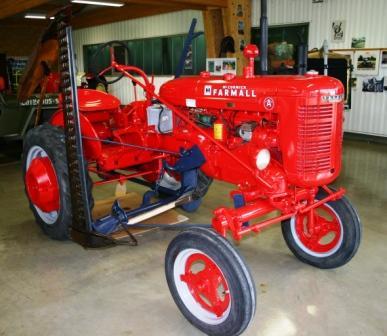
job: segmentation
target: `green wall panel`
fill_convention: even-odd
[[[173,75],[178,64],[183,49],[184,41],[187,35],[175,35],[173,36],[168,36],[134,40],[122,41],[127,44],[129,50],[128,63],[144,70],[147,74],[162,75]],[[193,41],[192,50],[192,69],[185,69],[183,75],[194,75],[199,73],[205,69],[206,51],[204,33]],[[89,66],[92,62],[93,56],[100,44],[94,45],[86,45],[83,47],[84,67],[85,72],[89,70]],[[106,48],[103,53],[98,58],[95,63],[95,68],[98,72],[109,65],[109,52]]]

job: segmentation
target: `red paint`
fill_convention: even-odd
[[[120,100],[112,95],[104,92],[95,90],[87,89],[79,89],[78,92],[79,107],[80,111],[85,112],[91,112],[107,110],[114,110],[120,108]]]
[[[308,213],[300,214],[296,217],[296,221],[295,225],[296,233],[303,245],[314,252],[321,253],[325,253],[330,251],[337,246],[342,234],[342,229],[338,217],[329,207],[322,205],[322,206]],[[322,210],[330,216],[322,216],[318,213],[317,209],[324,209]],[[310,216],[313,216],[313,224],[310,225]]]
[[[244,56],[248,59],[249,64],[243,69],[244,77],[247,78],[254,78],[254,59],[259,55],[259,51],[256,45],[252,44],[249,44],[244,48],[243,52]]]
[[[0,78],[0,92],[4,91],[6,87],[5,81],[3,77],[1,75]]]
[[[337,178],[341,169],[342,124],[343,120],[343,86],[337,79],[323,76],[254,76],[254,59],[258,52],[256,46],[247,46],[244,52],[249,62],[243,76],[212,76],[207,72],[202,72],[200,76],[185,77],[172,80],[161,86],[159,95],[154,92],[154,86],[142,70],[132,66],[121,65],[112,60],[110,68],[122,73],[146,93],[145,101],[135,101],[122,108],[118,99],[108,94],[91,90],[78,90],[82,134],[95,140],[83,140],[85,157],[97,165],[100,175],[107,176],[106,180],[117,180],[116,170],[127,170],[127,175],[147,172],[146,179],[153,182],[159,177],[162,158],[173,163],[174,155],[165,155],[160,158],[160,153],[104,143],[99,140],[108,139],[117,142],[162,149],[175,152],[198,145],[207,160],[201,168],[209,177],[233,184],[236,188],[235,192],[244,195],[246,206],[236,209],[219,208],[214,213],[213,226],[223,235],[230,230],[236,239],[249,232],[258,230],[277,221],[316,207],[315,196],[319,187],[323,187]],[[173,132],[159,135],[154,125],[148,127],[147,108],[151,103],[152,99],[156,99],[173,112]],[[257,169],[257,156],[262,149],[267,149],[271,155],[270,164],[263,170]],[[267,215],[273,211],[280,211],[279,217],[256,223],[250,227],[242,227],[243,222]],[[334,198],[338,199],[344,194],[343,190],[318,202],[319,206]],[[50,122],[56,125],[64,125],[59,111]],[[212,126],[205,126],[197,120],[212,120]],[[250,128],[249,137],[240,135]]]
[[[46,89],[46,93],[55,93],[59,92],[60,84],[60,74],[57,72],[51,72],[47,77]]]
[[[32,160],[25,175],[25,183],[28,196],[32,203],[44,212],[50,212],[59,210],[60,199],[58,183],[54,168],[49,157],[40,157]]]
[[[187,259],[185,267],[185,273],[181,276],[181,280],[186,283],[194,299],[206,310],[215,314],[217,317],[221,317],[228,309],[230,302],[230,296],[228,284],[223,274],[217,265],[208,257],[202,253],[194,253]],[[195,267],[202,268],[201,270],[195,272]],[[224,293],[219,293],[221,288]]]
[[[102,145],[100,141],[96,141],[84,140],[83,142],[84,148],[84,152],[86,159],[90,160],[94,160],[102,155]],[[98,134],[92,124],[85,115],[81,113],[80,118],[81,127],[83,136],[87,136],[93,138],[99,139]],[[64,123],[63,112],[60,110],[52,116],[50,120],[50,124],[55,125],[53,126],[63,127]]]

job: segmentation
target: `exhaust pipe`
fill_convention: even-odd
[[[260,40],[260,65],[261,75],[267,75],[268,71],[268,29],[267,6],[267,0],[261,0],[261,6],[260,29],[261,33]]]

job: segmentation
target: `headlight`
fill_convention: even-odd
[[[263,170],[269,165],[270,161],[270,151],[267,149],[262,149],[257,153],[256,160],[256,165],[259,170]]]

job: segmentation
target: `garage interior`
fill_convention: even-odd
[[[306,50],[321,49],[325,39],[332,53],[340,53],[352,59],[353,70],[343,69],[347,84],[341,174],[332,184],[333,188],[345,187],[348,198],[357,209],[362,225],[362,235],[359,250],[351,261],[342,267],[324,270],[300,262],[288,248],[278,224],[242,238],[241,242],[233,242],[232,237],[228,237],[246,261],[256,288],[256,313],[243,335],[273,336],[278,335],[387,335],[387,268],[384,257],[387,253],[385,215],[387,200],[387,42],[384,31],[387,3],[383,0],[267,0],[269,46],[279,36],[280,45],[292,43],[293,61],[285,62],[286,70],[297,68],[297,43],[306,45]],[[37,224],[29,206],[24,186],[21,155],[24,137],[35,116],[26,121],[31,108],[17,102],[15,85],[19,82],[25,65],[53,15],[70,2],[63,0],[3,0],[0,6],[0,63],[14,62],[8,89],[0,93],[0,147],[0,198],[1,210],[0,241],[0,335],[203,335],[179,311],[169,291],[164,272],[164,259],[168,245],[179,231],[157,229],[137,235],[139,246],[117,246],[110,248],[86,249],[72,241],[51,240]],[[80,82],[95,65],[101,70],[109,64],[108,52],[95,62],[94,53],[105,42],[114,40],[123,41],[129,48],[129,54],[119,59],[142,68],[150,77],[153,73],[156,91],[166,82],[174,78],[192,19],[197,19],[195,31],[201,33],[193,41],[182,69],[183,79],[210,70],[207,59],[225,58],[235,60],[236,74],[241,75],[244,64],[243,48],[251,41],[259,46],[261,5],[259,0],[179,0],[167,1],[145,0],[122,0],[123,7],[110,7],[92,4],[72,3],[72,23],[76,64]],[[214,209],[222,206],[233,207],[229,194],[234,189],[231,184],[214,180],[197,212],[188,213],[178,208],[172,211],[179,218],[187,218],[187,223],[211,224]],[[129,80],[125,79],[109,86],[108,91],[126,105],[135,99]],[[359,52],[378,54],[377,65],[366,74],[357,65]],[[116,183],[94,187],[93,195],[96,202],[113,197],[118,189]],[[142,194],[147,190],[144,186],[127,182],[126,192]],[[332,36],[332,29],[339,21],[343,28],[343,36]],[[28,14],[43,15],[45,19],[27,19]],[[234,50],[230,49],[225,36],[234,41]],[[383,79],[381,91],[375,87]],[[365,46],[355,45],[364,38]],[[270,67],[269,72],[281,72]]]

